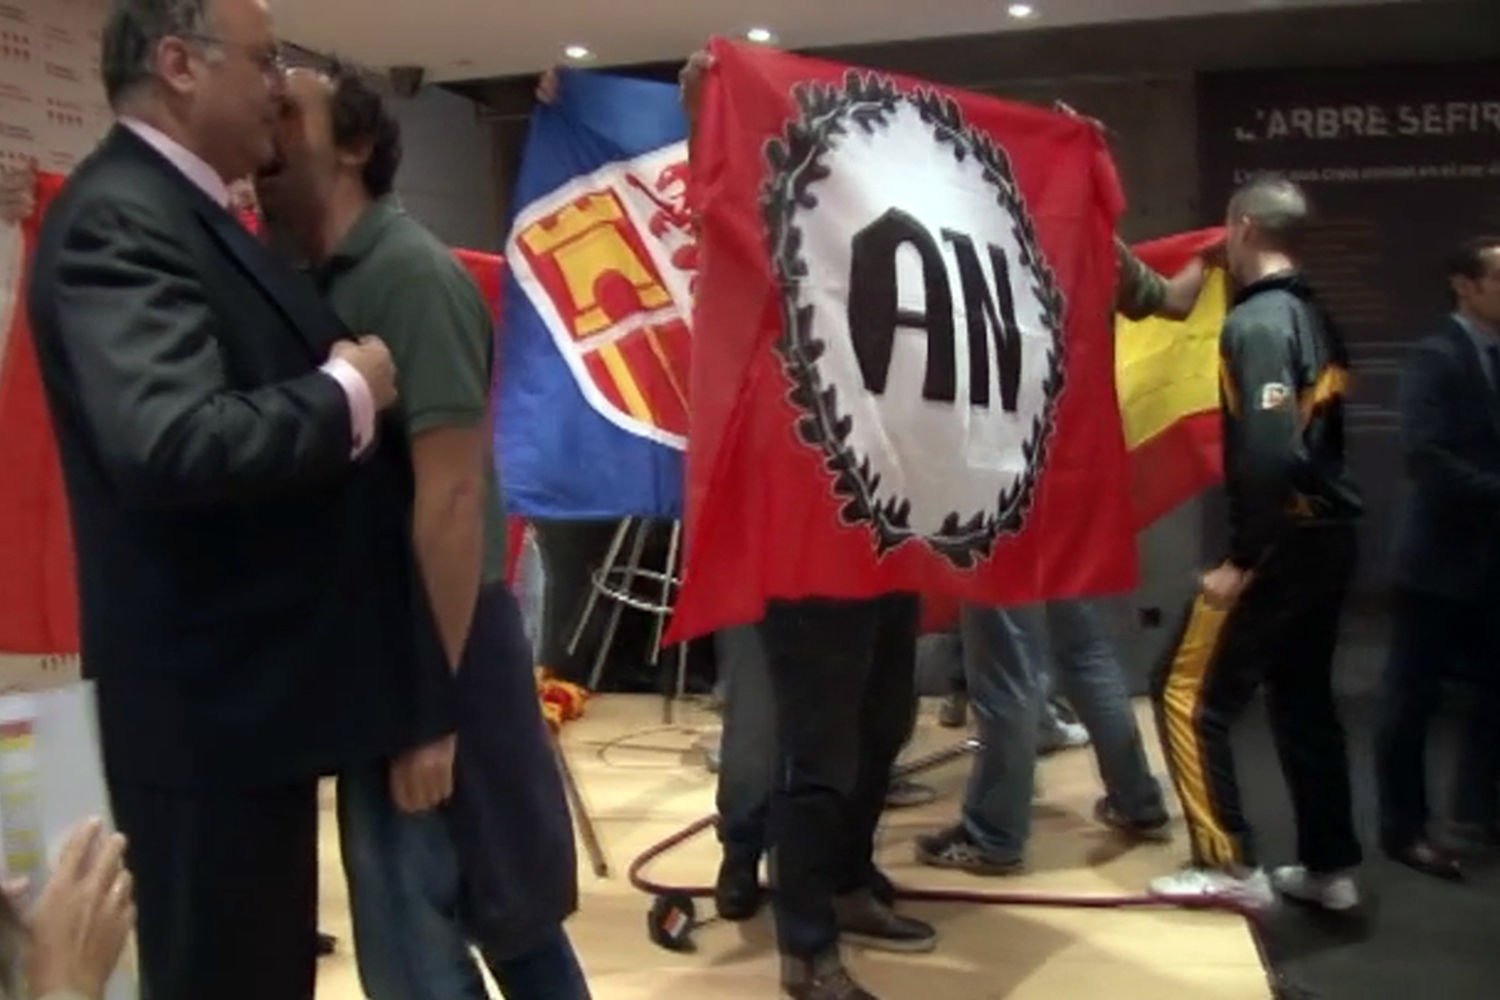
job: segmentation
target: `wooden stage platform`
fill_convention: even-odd
[[[663,728],[659,698],[610,695],[591,702],[588,716],[565,730],[566,753],[595,817],[613,871],[610,879],[598,879],[581,863],[582,908],[569,927],[589,974],[595,1000],[765,1000],[776,997],[776,961],[768,916],[745,926],[712,923],[697,932],[698,953],[684,956],[658,949],[647,939],[645,915],[651,900],[630,888],[624,873],[638,853],[713,810],[714,778],[706,772],[698,744],[717,727],[717,717],[691,704],[677,711],[678,727]],[[936,953],[918,958],[850,952],[849,963],[865,984],[884,1000],[1089,1000],[1264,1000],[1270,991],[1246,923],[1235,916],[1162,910],[1087,910],[942,904],[913,906],[911,911],[937,924],[942,938]],[[1152,877],[1171,871],[1185,859],[1185,845],[1125,846],[1089,818],[1099,787],[1089,750],[1064,752],[1042,764],[1029,875],[991,881],[921,868],[912,859],[912,837],[954,820],[968,771],[967,758],[924,776],[942,792],[939,801],[922,809],[888,813],[881,841],[882,863],[898,884],[917,887],[1091,895],[1137,895]],[[317,1000],[360,1000],[330,789],[324,790],[323,928],[341,938],[340,954],[322,962]],[[648,873],[660,882],[710,884],[719,858],[711,831],[662,859]],[[938,728],[927,705],[912,754],[920,755],[956,741],[955,733]],[[1142,707],[1142,722],[1153,743],[1151,724]],[[704,901],[699,915],[712,915],[712,902]]]

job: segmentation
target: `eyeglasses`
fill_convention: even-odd
[[[223,49],[236,50],[242,53],[269,79],[279,79],[285,74],[287,67],[286,53],[280,43],[272,43],[269,48],[232,41],[218,36],[203,34],[193,34],[182,37],[207,45]]]

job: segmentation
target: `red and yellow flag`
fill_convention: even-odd
[[[1221,267],[1211,267],[1194,312],[1183,322],[1152,318],[1136,322],[1118,318],[1116,336],[1116,381],[1130,463],[1130,486],[1137,528],[1142,530],[1166,513],[1222,480],[1222,441],[1219,411],[1219,338],[1228,307],[1228,277]],[[1163,275],[1174,275],[1224,237],[1220,228],[1182,234],[1139,245],[1133,249],[1144,262]]]

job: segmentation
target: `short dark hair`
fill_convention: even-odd
[[[210,6],[213,0],[113,0],[102,32],[101,71],[107,99],[114,108],[154,76],[154,54],[159,43],[167,37],[206,38],[210,35]]]
[[[1297,248],[1313,213],[1309,198],[1300,186],[1282,174],[1263,173],[1255,175],[1237,189],[1229,201],[1228,214],[1232,217],[1244,217],[1250,219],[1277,250],[1290,251]]]
[[[367,145],[371,151],[362,171],[362,180],[367,193],[371,198],[380,198],[392,192],[403,154],[400,125],[389,109],[371,75],[346,62],[332,59],[324,70],[332,85],[331,114],[334,141],[338,148],[346,150]]]
[[[1478,281],[1484,276],[1486,268],[1484,257],[1488,251],[1500,249],[1500,235],[1476,237],[1465,241],[1450,254],[1446,263],[1446,273],[1449,279],[1462,277]]]

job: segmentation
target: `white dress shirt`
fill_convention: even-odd
[[[120,123],[157,152],[213,201],[227,210],[230,200],[229,188],[217,171],[196,154],[148,123],[132,117],[121,117]],[[349,406],[354,455],[362,454],[374,441],[376,412],[372,393],[365,379],[353,365],[341,359],[330,359],[320,367],[320,371],[334,379],[342,388]]]

